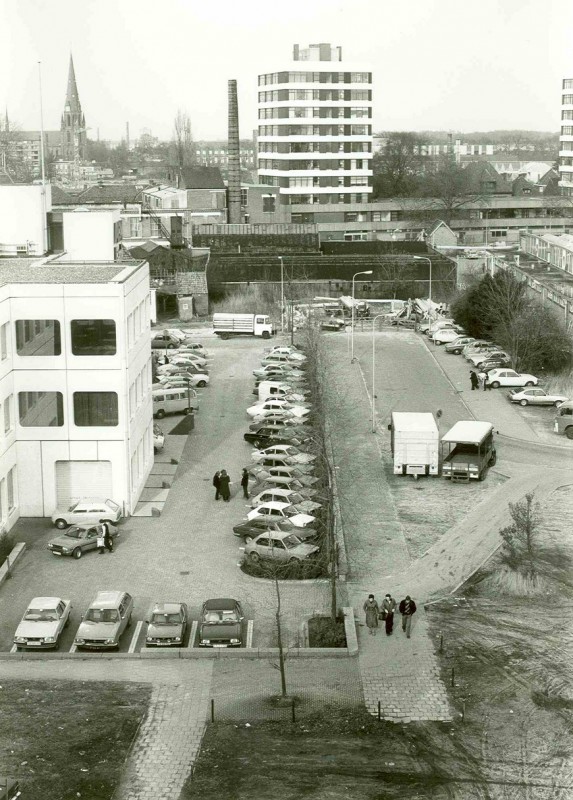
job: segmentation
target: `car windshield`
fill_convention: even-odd
[[[41,622],[56,621],[58,620],[58,614],[56,609],[47,609],[29,608],[25,615],[25,619],[29,621],[37,621]]]
[[[210,610],[205,612],[204,618],[204,622],[208,624],[214,624],[235,622],[239,621],[237,613],[233,610]]]
[[[293,534],[292,534],[282,539],[282,541],[286,548],[289,549],[296,547],[301,544],[301,540]]]
[[[77,539],[83,539],[87,538],[87,530],[72,526],[63,534],[67,537]]]
[[[175,613],[161,613],[155,612],[152,617],[151,624],[158,625],[172,625],[181,623],[181,615],[179,612]]]
[[[116,623],[119,619],[119,612],[115,609],[99,609],[93,608],[86,611],[85,620],[100,623]]]

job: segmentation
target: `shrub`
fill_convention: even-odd
[[[308,622],[309,646],[319,648],[329,647],[341,648],[347,646],[344,621],[343,615],[339,615],[334,622],[330,617],[318,616],[319,615],[309,618]]]

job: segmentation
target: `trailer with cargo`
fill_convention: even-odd
[[[421,475],[439,475],[439,431],[433,414],[428,412],[393,412],[391,416],[391,423],[387,426],[391,434],[391,450],[393,458],[393,474],[417,476]]]

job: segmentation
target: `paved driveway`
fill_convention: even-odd
[[[124,589],[135,597],[134,623],[142,620],[153,600],[180,600],[188,603],[191,615],[196,620],[203,601],[209,597],[232,596],[242,601],[247,618],[254,619],[253,646],[274,646],[274,585],[244,575],[238,567],[240,540],[232,534],[232,526],[246,515],[246,509],[240,492],[228,503],[214,501],[212,476],[217,469],[226,468],[237,489],[242,467],[248,463],[252,447],[241,438],[249,423],[244,409],[252,404],[254,384],[252,370],[258,365],[265,346],[263,342],[246,338],[222,342],[214,338],[204,341],[213,357],[210,386],[200,391],[201,403],[194,430],[187,441],[163,514],[160,518],[131,518],[122,524],[120,540],[114,554],[90,553],[78,561],[53,557],[46,549],[47,542],[56,532],[49,520],[21,519],[14,532],[16,540],[26,540],[29,549],[14,571],[14,577],[0,588],[0,650],[10,649],[14,630],[30,599],[39,595],[55,595],[71,598],[74,607],[72,623],[64,635],[61,650],[69,649],[81,614],[97,591],[103,589]],[[288,641],[294,645],[298,640],[300,619],[306,614],[330,608],[326,582],[283,586],[282,597]],[[132,639],[128,633],[119,649],[126,652]],[[137,647],[142,643],[144,631],[141,627]],[[169,427],[166,419],[161,423],[165,430]]]

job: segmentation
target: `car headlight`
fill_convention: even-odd
[[[146,639],[147,642],[151,642],[155,639],[151,636],[147,636]]]
[[[233,644],[238,644],[240,643],[240,639],[232,638],[231,640],[230,638],[230,643]]]
[[[14,643],[26,643],[27,641],[28,640],[24,637],[18,636],[20,637],[15,637],[14,641],[16,642]]]
[[[62,547],[62,552],[68,553],[69,551],[70,553],[70,548],[64,547]]]
[[[210,644],[210,639],[202,639],[201,642],[203,644]]]
[[[105,644],[113,644],[115,643],[115,639],[113,638],[109,638],[105,640]]]
[[[75,638],[74,640],[74,644],[79,645],[83,645],[85,642],[86,641],[82,638]]]
[[[56,637],[54,636],[47,636],[49,637],[44,637],[43,641],[46,643],[53,643],[56,641]]]
[[[181,637],[177,636],[175,638],[174,636],[174,641],[178,642],[181,641]]]

